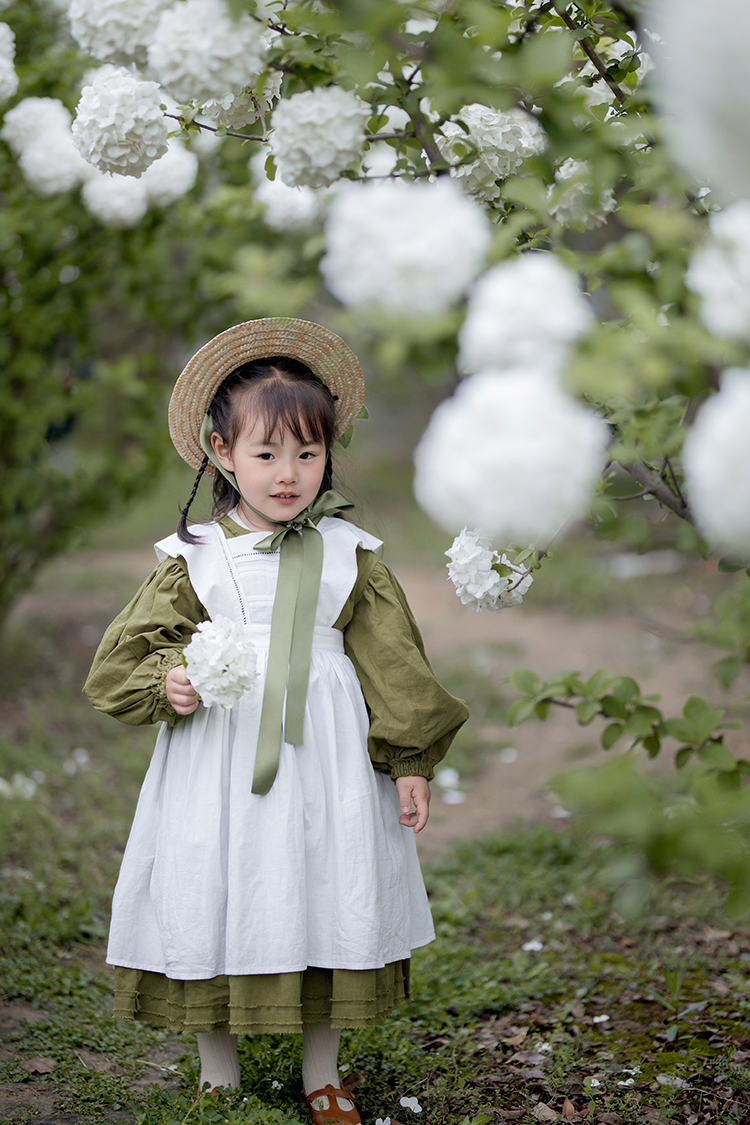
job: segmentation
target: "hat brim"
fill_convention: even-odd
[[[325,383],[336,398],[336,438],[341,437],[359,414],[364,398],[364,379],[358,359],[340,337],[318,324],[294,318],[260,318],[233,326],[210,340],[189,361],[175,384],[169,404],[169,430],[174,445],[181,457],[194,468],[200,468],[205,456],[200,444],[201,424],[218,388],[227,376],[247,361],[276,356],[284,356],[302,361]],[[206,472],[216,473],[210,464]]]

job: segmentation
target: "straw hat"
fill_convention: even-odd
[[[169,403],[169,427],[171,438],[180,456],[193,468],[200,468],[205,455],[199,441],[202,422],[218,388],[225,378],[244,363],[257,359],[282,356],[302,361],[325,383],[336,398],[336,438],[340,437],[350,426],[360,411],[364,396],[364,378],[357,358],[340,337],[318,324],[294,318],[260,318],[233,326],[210,340],[190,360],[177,380]]]

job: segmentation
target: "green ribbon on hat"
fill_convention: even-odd
[[[252,788],[253,793],[262,795],[269,791],[277,774],[282,734],[285,742],[300,746],[304,740],[304,718],[310,671],[313,638],[323,562],[323,538],[316,525],[319,519],[355,506],[335,490],[327,490],[291,520],[279,521],[266,516],[242,497],[244,503],[262,519],[277,526],[277,530],[255,545],[254,549],[263,552],[280,551],[279,571],[272,615],[269,655]],[[234,473],[224,469],[219,463],[210,441],[214,426],[210,415],[206,414],[200,431],[200,444],[210,461],[241,495]]]

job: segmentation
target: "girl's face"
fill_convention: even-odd
[[[231,452],[218,433],[214,432],[211,439],[216,456],[222,467],[234,473],[242,498],[239,505],[240,514],[246,523],[257,530],[272,531],[275,525],[261,518],[248,507],[248,503],[271,519],[283,521],[293,519],[316,498],[325,472],[327,452],[323,442],[302,443],[288,430],[275,431],[267,441],[264,422],[249,417]]]

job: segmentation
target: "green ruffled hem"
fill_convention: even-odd
[[[173,980],[162,974],[115,966],[114,1018],[140,1021],[177,1031],[209,1033],[222,1028],[241,1034],[300,1033],[303,1023],[329,1023],[342,1028],[361,1028],[377,1023],[410,996],[410,962],[408,958],[373,970],[348,970],[311,967],[302,972],[243,976],[220,976],[207,980]]]

